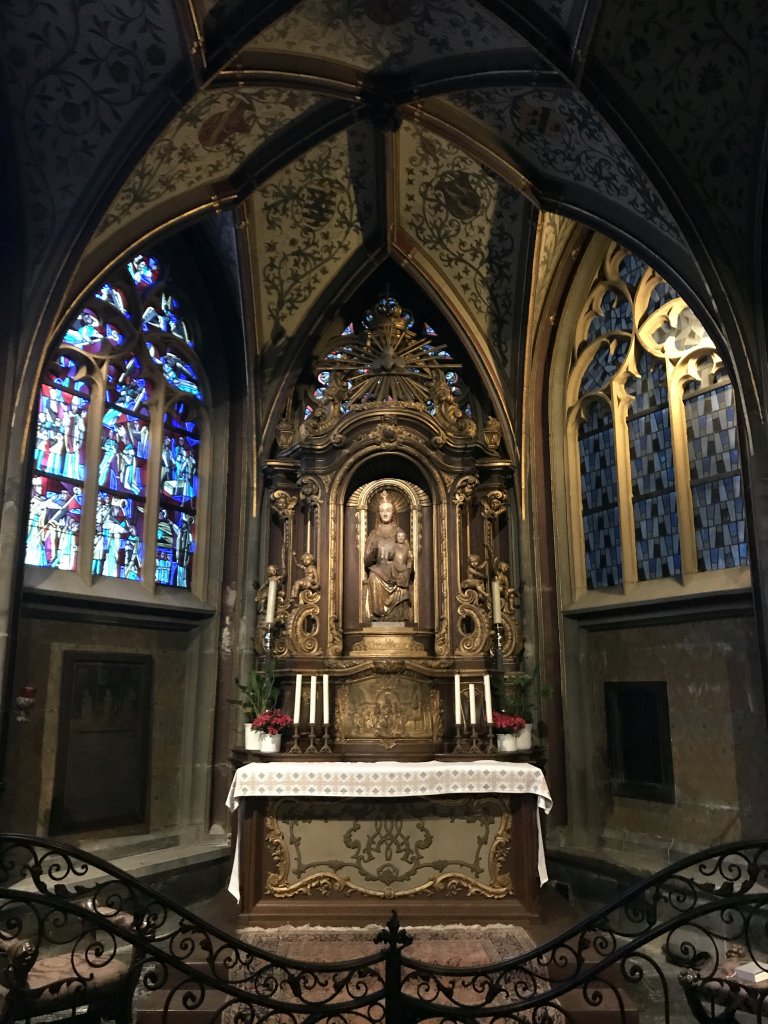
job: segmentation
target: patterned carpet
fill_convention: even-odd
[[[408,957],[427,963],[456,967],[476,967],[514,957],[535,945],[528,933],[518,925],[454,925],[435,927],[415,927],[406,929],[415,941],[405,950]],[[241,939],[267,951],[296,960],[319,962],[343,961],[367,955],[381,948],[372,941],[382,927],[373,925],[365,928],[332,928],[312,926],[286,926],[277,929],[263,928],[245,928],[238,933]]]

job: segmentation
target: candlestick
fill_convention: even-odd
[[[322,691],[323,713],[323,724],[327,726],[330,722],[329,703],[329,678],[328,674],[323,674],[322,679]]]
[[[502,622],[501,602],[500,593],[500,587],[498,579],[493,579],[490,583],[492,603],[492,617],[494,625]]]
[[[457,726],[460,726],[462,721],[460,683],[460,676],[458,673],[454,675],[454,704],[455,722]]]
[[[312,675],[310,681],[310,695],[309,718],[309,722],[313,727],[316,722],[316,701],[317,679],[316,675]]]
[[[475,691],[475,683],[470,683],[468,688],[469,690],[469,707],[470,725],[475,726],[476,724],[476,714]]]
[[[484,692],[485,710],[485,717],[486,723],[490,726],[492,722],[492,710],[491,693],[490,674],[484,674],[483,679]]]
[[[269,626],[273,624],[275,619],[277,596],[278,580],[273,578],[268,581],[268,591],[265,618],[265,624]]]
[[[293,715],[294,723],[298,724],[300,719],[301,707],[301,696],[302,674],[297,674],[295,682],[294,705]]]

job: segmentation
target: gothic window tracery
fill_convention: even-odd
[[[197,329],[190,309],[157,258],[139,254],[99,286],[63,334],[40,385],[37,406],[37,424],[25,564],[76,572],[87,582],[99,577],[134,580],[190,590],[197,539],[200,445],[205,416],[203,376],[199,361]]]
[[[748,566],[746,523],[738,445],[734,389],[712,340],[683,299],[645,261],[615,245],[609,250],[579,318],[566,389],[573,564],[576,590],[626,589],[628,585],[666,578],[689,579],[700,572]]]

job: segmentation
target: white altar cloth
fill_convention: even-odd
[[[518,794],[536,796],[539,811],[550,813],[552,801],[542,770],[533,765],[487,759],[457,762],[439,761],[413,762],[387,761],[367,762],[253,762],[236,769],[226,803],[231,812],[237,810],[241,797],[315,797],[380,798],[472,794]],[[538,873],[542,886],[548,879],[539,815],[537,815],[538,833]],[[239,827],[238,840],[228,891],[239,901]]]

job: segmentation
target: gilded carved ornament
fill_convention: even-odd
[[[277,489],[271,493],[270,498],[273,510],[283,522],[290,519],[294,516],[298,499],[298,495],[293,495],[282,489]]]

